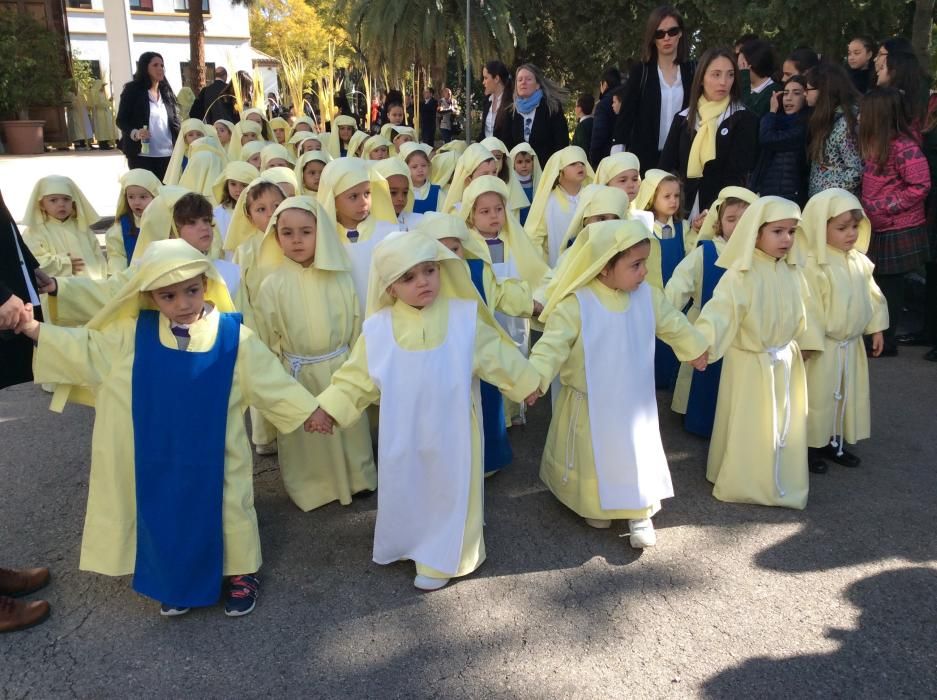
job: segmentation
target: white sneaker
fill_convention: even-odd
[[[271,442],[263,445],[256,445],[255,450],[257,454],[263,456],[267,456],[277,454],[278,450],[277,440]]]
[[[433,591],[438,590],[446,586],[450,580],[449,578],[435,578],[423,575],[417,574],[414,579],[414,586],[420,590],[429,591]]]
[[[650,518],[629,520],[630,544],[633,548],[641,548],[650,547],[656,545],[656,533],[652,522]]]
[[[593,528],[600,529],[607,529],[611,527],[611,520],[605,519],[584,518],[586,524]]]

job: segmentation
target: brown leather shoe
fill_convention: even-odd
[[[37,591],[45,587],[50,582],[50,574],[48,569],[43,567],[21,570],[0,569],[0,596],[20,597]]]
[[[36,625],[44,621],[50,615],[50,607],[48,602],[42,600],[36,601],[20,601],[0,595],[0,633],[22,630]]]

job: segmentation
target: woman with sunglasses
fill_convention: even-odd
[[[673,6],[660,6],[650,13],[644,35],[642,62],[632,68],[616,124],[614,143],[637,155],[640,161],[642,174],[649,169],[656,168],[674,116],[687,107],[696,64],[689,60],[689,40],[682,17]]]

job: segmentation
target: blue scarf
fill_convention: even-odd
[[[522,114],[527,114],[536,110],[540,103],[543,97],[543,93],[541,89],[537,89],[533,94],[526,98],[515,96],[514,102],[516,111]]]

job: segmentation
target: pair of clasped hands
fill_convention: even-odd
[[[306,432],[313,432],[323,434],[332,434],[335,423],[334,419],[325,411],[321,407],[316,409],[304,423],[304,428]],[[705,352],[697,358],[688,363],[699,372],[705,371],[708,365],[708,352]],[[527,397],[524,401],[527,406],[533,406],[539,398],[543,396],[541,391],[537,389]]]

